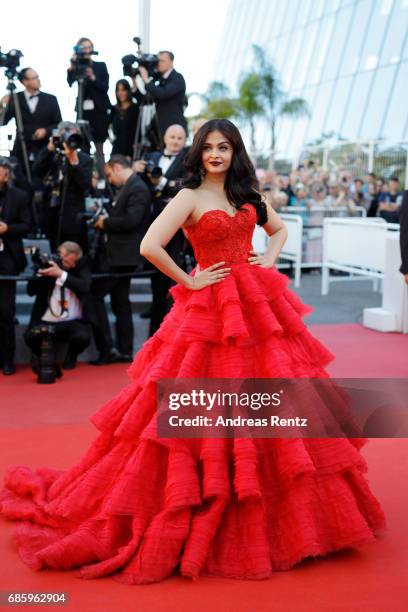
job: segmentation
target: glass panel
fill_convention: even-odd
[[[336,82],[330,106],[323,127],[324,134],[332,132],[339,137],[342,136],[341,129],[341,125],[349,94],[352,81],[352,77],[351,76],[340,79]]]
[[[258,11],[261,20],[263,20],[263,26],[260,37],[260,44],[267,44],[270,39],[280,35],[280,28],[279,26],[286,8],[285,3],[280,2],[275,0],[272,5],[268,4],[268,0],[263,3],[262,13]]]
[[[396,68],[395,65],[380,69],[376,73],[375,78],[367,105],[365,111],[360,137],[369,139],[378,138],[380,135],[380,129],[382,125],[385,113],[387,108]]]
[[[307,84],[317,84],[320,80],[323,67],[325,62],[330,61],[328,57],[328,50],[331,39],[333,29],[335,20],[333,15],[323,18],[319,31],[311,63],[311,70],[307,80]]]
[[[312,0],[302,0],[304,1],[300,3],[299,9],[297,15],[295,19],[295,27],[298,27],[303,25],[308,19],[311,7],[311,4]]]
[[[295,30],[291,36],[291,42],[288,48],[287,57],[287,61],[285,66],[285,70],[281,73],[282,75],[282,79],[285,89],[289,89],[292,77],[295,67],[300,60],[299,54],[301,51],[301,45],[304,35],[304,29]]]
[[[309,17],[309,20],[320,18],[322,14],[325,7],[325,0],[313,0]]]
[[[348,7],[336,13],[336,26],[333,31],[325,59],[325,64],[322,73],[322,80],[326,81],[334,78],[337,74],[338,67],[344,51],[346,38],[348,37],[350,23],[352,15],[352,7]]]
[[[361,70],[368,70],[376,68],[379,62],[379,56],[381,49],[382,42],[384,38],[385,29],[388,22],[392,4],[390,4],[389,0],[374,1],[374,10],[371,17],[368,29],[364,32],[365,42],[359,68]]]
[[[408,6],[404,9],[401,0],[394,3],[394,8],[385,39],[381,55],[380,62],[381,65],[385,65],[391,63],[396,63],[401,59],[402,49],[406,35],[408,16]]]
[[[296,68],[291,85],[293,87],[297,87],[301,88],[305,83],[312,54],[314,52],[318,29],[319,29],[319,21],[312,21],[304,30],[305,33],[302,41],[301,54],[296,63]]]
[[[311,107],[312,115],[308,128],[306,137],[308,141],[313,140],[321,136],[322,133],[323,123],[331,97],[334,84],[333,81],[331,82],[322,83],[319,87],[317,95]]]
[[[303,2],[303,0],[287,0],[288,5],[287,10],[283,24],[282,23],[281,34],[286,33],[291,31],[294,27],[296,17],[298,10],[299,4]]]
[[[391,100],[389,104],[381,136],[399,143],[404,137],[404,127],[408,119],[408,107],[406,99],[406,85],[408,81],[408,62],[403,62],[397,67],[398,71],[396,81],[393,90]]]
[[[348,101],[348,106],[343,126],[342,127],[342,136],[353,141],[357,139],[363,113],[366,112],[368,98],[374,73],[370,70],[369,72],[361,73],[356,76],[351,93],[351,97]]]
[[[351,28],[346,40],[346,46],[342,56],[339,76],[343,76],[355,73],[357,70],[361,59],[362,47],[364,44],[364,33],[372,6],[372,0],[366,0],[357,4],[352,19]]]

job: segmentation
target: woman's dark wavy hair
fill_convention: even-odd
[[[252,203],[257,210],[257,224],[264,225],[267,221],[267,212],[265,203],[261,197],[258,180],[256,176],[255,169],[246,151],[245,146],[239,131],[233,123],[226,119],[213,119],[205,123],[198,131],[195,136],[190,150],[184,163],[187,171],[187,175],[183,186],[194,189],[201,185],[203,178],[200,172],[202,168],[202,159],[203,147],[210,132],[218,131],[222,133],[233,148],[233,155],[230,167],[227,173],[224,188],[229,202],[237,209],[241,208],[244,203]]]

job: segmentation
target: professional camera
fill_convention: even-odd
[[[78,220],[85,220],[89,226],[93,226],[99,216],[104,215],[108,215],[108,212],[105,206],[110,201],[109,198],[103,197],[87,197],[85,203],[86,211],[78,214]]]
[[[64,143],[72,150],[76,150],[82,146],[83,141],[82,137],[80,133],[70,133],[63,130],[62,135],[58,129],[52,129],[52,143],[55,147],[58,152],[64,152]]]
[[[163,174],[162,169],[158,166],[156,166],[150,159],[146,164],[146,173],[150,175],[153,178],[161,178]]]
[[[0,67],[5,67],[6,69],[5,75],[9,78],[13,78],[17,77],[17,69],[20,64],[20,58],[23,57],[23,53],[19,50],[15,49],[11,49],[8,53],[2,53],[0,48]]]
[[[95,51],[87,52],[84,51],[81,45],[76,45],[73,49],[76,57],[75,60],[71,60],[74,70],[74,75],[77,80],[86,78],[85,72],[87,68],[91,67],[91,59],[88,55],[99,55],[99,52]]]
[[[136,77],[139,73],[139,67],[142,66],[148,71],[149,76],[157,76],[158,56],[154,54],[142,53],[141,48],[141,41],[140,37],[134,37],[133,40],[138,46],[138,50],[136,55],[130,54],[122,57],[123,71],[124,76]]]
[[[62,259],[58,253],[52,254],[50,255],[42,251],[38,248],[36,248],[31,256],[34,273],[38,273],[38,270],[45,269],[50,267],[50,262],[55,262],[58,266],[62,267]]]

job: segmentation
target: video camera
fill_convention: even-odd
[[[137,55],[131,54],[122,57],[123,71],[124,76],[136,77],[139,73],[139,67],[142,66],[148,71],[149,76],[157,76],[158,74],[157,68],[158,64],[158,56],[154,54],[142,53],[141,48],[141,37],[134,37],[133,40],[138,46]]]
[[[7,53],[2,53],[0,47],[0,67],[5,67],[6,69],[5,73],[7,78],[12,79],[17,77],[17,69],[20,64],[20,58],[23,57],[23,53],[17,49],[12,49]]]
[[[50,266],[50,262],[55,262],[58,266],[62,267],[62,260],[59,254],[55,253],[50,255],[42,251],[37,247],[32,254],[31,259],[32,261],[33,271],[35,275],[39,270],[49,268]]]
[[[99,55],[99,52],[95,51],[84,51],[81,45],[77,45],[73,48],[75,56],[75,60],[71,59],[73,65],[74,73],[74,77],[76,80],[85,79],[86,77],[85,70],[91,66],[92,59],[88,55]]]

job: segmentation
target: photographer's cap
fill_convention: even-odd
[[[2,167],[12,170],[12,165],[11,161],[9,157],[1,156],[0,157],[0,167]]]

